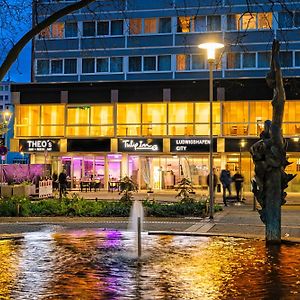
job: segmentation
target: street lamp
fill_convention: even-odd
[[[215,49],[219,49],[224,47],[224,45],[220,43],[214,43],[211,42],[207,43],[203,43],[198,46],[200,49],[204,49],[207,50],[207,56],[209,67],[209,92],[210,112],[210,116],[209,120],[210,126],[210,133],[209,140],[210,138],[209,155],[209,163],[210,167],[209,180],[209,195],[210,199],[209,204],[210,202],[209,214],[209,218],[213,220],[214,208],[214,193],[213,182],[214,178],[213,173],[213,125],[212,127],[213,119],[213,109],[212,105],[213,101],[213,67],[215,60]]]

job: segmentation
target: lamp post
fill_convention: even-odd
[[[7,149],[7,147],[6,134],[8,130],[8,126],[12,116],[12,113],[8,110],[1,112],[2,119],[2,123],[0,125],[0,133],[3,135],[4,145],[1,145],[0,149],[1,159],[1,181],[3,184],[3,155],[6,159]]]
[[[210,125],[209,136],[210,141],[209,152],[209,163],[210,167],[209,178],[209,199],[210,197],[209,205],[210,203],[209,210],[209,218],[213,220],[214,208],[214,193],[213,182],[214,178],[213,173],[213,124],[212,126],[213,120],[213,105],[212,107],[213,99],[213,67],[215,60],[215,49],[219,49],[224,47],[224,45],[220,43],[214,43],[211,42],[207,43],[203,43],[198,46],[200,49],[204,49],[207,50],[207,56],[209,67],[209,92],[210,114],[209,121]]]
[[[242,172],[242,150],[245,146],[246,144],[245,140],[242,139],[240,142],[240,151],[239,164],[239,168],[241,174]]]

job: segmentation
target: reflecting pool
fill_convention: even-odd
[[[209,237],[159,236],[143,234],[143,255],[140,261],[137,261],[134,246],[134,238],[132,233],[109,230],[92,230],[60,231],[58,227],[40,232],[28,233],[21,240],[0,240],[0,299],[139,299],[281,299],[300,299],[300,245],[283,245],[266,248],[264,241],[232,238]]]

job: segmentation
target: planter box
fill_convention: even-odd
[[[1,186],[1,196],[4,197],[11,197],[13,193],[13,186],[6,185],[2,185],[4,186]]]
[[[13,187],[13,195],[16,196],[28,196],[34,193],[35,191],[35,186],[33,185],[17,185]]]

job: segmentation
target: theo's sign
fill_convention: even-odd
[[[210,139],[206,138],[196,138],[192,139],[170,139],[170,151],[173,152],[209,152],[210,143]],[[216,151],[216,141],[214,138],[213,143],[213,151]]]
[[[119,139],[118,142],[118,151],[121,152],[162,152],[163,150],[163,139]]]
[[[59,139],[33,139],[29,140],[21,139],[19,142],[19,151],[22,152],[45,152],[43,151],[52,152],[59,152]]]

